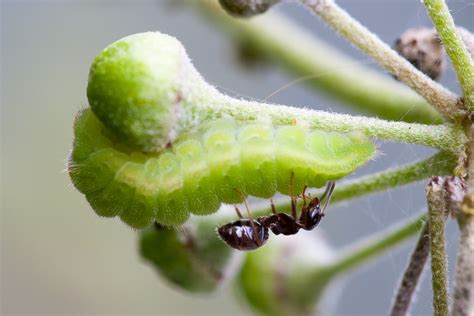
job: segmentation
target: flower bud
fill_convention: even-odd
[[[142,231],[140,238],[140,252],[142,257],[156,268],[162,277],[181,289],[192,292],[210,292],[214,290],[222,283],[227,273],[226,269],[231,259],[232,250],[220,240],[215,232],[215,223],[200,221],[198,223],[194,222],[177,229],[156,224]]]
[[[94,60],[90,70],[87,91],[88,100],[93,111],[102,122],[108,128],[122,141],[133,148],[148,152],[159,151],[173,141],[176,135],[176,126],[182,110],[182,102],[185,85],[188,81],[183,79],[187,71],[189,60],[183,47],[179,41],[173,37],[155,32],[147,32],[126,37],[112,44],[103,50]]]
[[[264,315],[306,315],[313,314],[314,310],[320,306],[320,301],[334,274],[330,273],[327,267],[333,256],[331,249],[321,239],[319,234],[316,240],[314,234],[302,233],[290,237],[286,236],[273,236],[266,246],[248,253],[236,279],[237,288],[244,299],[255,309]]]
[[[221,5],[229,14],[240,17],[249,17],[263,13],[269,9],[273,5],[279,2],[281,0],[219,0]]]
[[[436,80],[440,78],[446,67],[445,51],[435,29],[421,28],[417,28],[415,29],[409,29],[402,34],[395,42],[395,47],[396,51],[411,63],[418,69],[434,80]]]

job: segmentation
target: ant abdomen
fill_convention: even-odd
[[[258,221],[249,219],[242,219],[226,224],[218,228],[217,232],[220,237],[226,244],[235,249],[247,251],[256,249],[265,244],[269,236],[268,228]]]

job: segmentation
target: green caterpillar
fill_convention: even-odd
[[[147,32],[126,37],[108,46],[95,58],[90,70],[87,92],[90,108],[79,113],[74,124],[75,141],[69,164],[70,175],[75,186],[83,193],[98,215],[110,217],[119,216],[125,223],[136,228],[144,228],[154,220],[163,225],[179,225],[186,221],[190,214],[204,215],[216,212],[222,203],[240,203],[248,195],[269,199],[277,192],[289,194],[290,178],[294,176],[293,185],[294,193],[300,192],[304,186],[321,187],[329,180],[336,180],[348,174],[369,160],[375,153],[374,145],[361,135],[324,132],[313,126],[304,125],[304,118],[287,118],[277,121],[269,115],[263,119],[248,109],[238,114],[232,105],[232,99],[222,94],[205,82],[191,63],[182,45],[175,38],[159,33]],[[287,111],[281,105],[271,111]],[[269,105],[254,105],[262,108]]]
[[[171,147],[158,153],[148,153],[136,152],[114,140],[103,125],[89,109],[79,113],[74,126],[75,142],[69,165],[72,180],[77,189],[82,192],[98,215],[109,217],[118,216],[129,225],[136,228],[146,227],[154,220],[163,225],[179,225],[186,221],[190,214],[204,215],[216,212],[222,203],[240,203],[246,195],[264,198],[270,198],[278,192],[288,195],[291,175],[294,174],[293,185],[295,194],[300,192],[304,186],[321,187],[329,180],[335,180],[347,175],[370,159],[375,151],[374,144],[357,134],[345,134],[332,132],[310,131],[300,126],[274,126],[264,122],[239,122],[232,119],[221,119],[205,124],[193,132],[181,135]]]

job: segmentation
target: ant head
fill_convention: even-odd
[[[303,229],[307,230],[311,230],[318,225],[324,215],[321,209],[320,200],[317,198],[313,198],[309,203],[308,205],[303,208],[299,221],[302,226]]]
[[[218,228],[217,232],[220,237],[226,244],[235,249],[245,251],[257,249],[265,244],[269,236],[268,229],[262,225],[258,220],[241,219],[227,224],[226,224]]]
[[[328,205],[333,192],[335,187],[335,181],[328,181],[326,187],[326,188],[320,199],[316,197],[310,200],[308,204],[303,207],[299,221],[302,228],[306,230],[311,230],[315,228],[319,223],[324,215],[324,212]],[[324,201],[324,204],[321,208],[321,201]]]

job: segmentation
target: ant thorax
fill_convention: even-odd
[[[217,231],[222,240],[234,249],[243,250],[253,250],[262,246],[267,240],[269,236],[268,232],[270,229],[274,235],[292,235],[297,234],[300,229],[311,230],[315,228],[319,223],[324,215],[324,212],[328,205],[335,186],[335,182],[331,181],[327,183],[326,188],[321,198],[314,197],[306,204],[307,197],[304,189],[301,197],[303,200],[300,217],[298,219],[296,210],[297,206],[296,196],[291,195],[291,214],[281,213],[277,213],[272,201],[271,204],[273,214],[268,216],[262,216],[255,219],[251,218],[250,211],[246,202],[245,204],[250,219],[244,219],[237,207],[235,209],[240,219],[236,221],[226,224],[218,228]],[[321,207],[321,201],[325,200],[322,209]]]
[[[283,234],[284,235],[293,235],[297,233],[301,227],[300,225],[292,216],[285,213],[278,213],[268,216],[263,216],[257,219],[260,222],[266,227],[270,229],[275,235]]]

